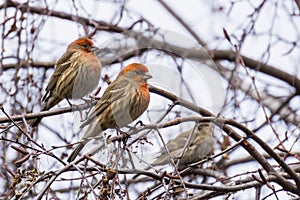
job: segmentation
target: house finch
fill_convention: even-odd
[[[108,86],[100,100],[97,103],[89,115],[87,119],[81,126],[82,128],[89,124],[87,131],[84,134],[80,142],[68,159],[68,162],[72,162],[88,141],[98,135],[105,130],[109,128],[121,128],[132,122],[140,116],[147,108],[150,100],[150,96],[147,83],[148,79],[153,78],[145,65],[134,63],[127,66],[122,70],[114,81]]]
[[[170,153],[170,155],[173,159],[175,164],[180,157],[179,169],[189,164],[197,162],[212,153],[215,140],[213,134],[212,128],[209,123],[199,123],[193,133],[193,129],[186,131],[182,133],[172,140],[169,141],[166,145],[166,147]],[[167,164],[171,162],[169,155],[163,146],[160,151],[161,153],[152,164],[155,165],[163,165]],[[190,143],[185,150],[184,154],[182,156],[182,152],[191,133],[193,134],[190,140]]]
[[[98,48],[94,46],[94,45],[91,39],[84,37],[76,40],[70,44],[67,48],[67,50],[61,58],[56,63],[54,72],[52,75],[46,88],[46,92],[42,99],[43,102],[41,111],[45,111],[48,110],[57,104],[65,98],[70,99],[78,99],[83,97],[91,93],[97,86],[99,82],[101,73],[102,66],[100,61],[97,57],[95,52]],[[37,126],[41,119],[42,118],[38,118],[30,122],[31,126],[33,127]]]

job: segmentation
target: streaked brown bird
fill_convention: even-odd
[[[189,164],[197,162],[209,155],[213,152],[213,148],[215,143],[215,139],[213,135],[213,130],[209,123],[201,123],[197,125],[193,133],[193,129],[184,132],[180,134],[176,137],[168,142],[165,149],[164,145],[160,151],[161,153],[152,164],[153,166],[160,165],[165,165],[171,163],[171,160],[168,153],[167,153],[166,149],[167,148],[170,153],[170,155],[173,159],[176,165],[177,160],[180,158],[179,169]],[[183,148],[184,148],[188,139],[191,134],[192,134],[190,141],[190,143],[182,156]]]
[[[100,61],[96,56],[95,52],[98,48],[94,44],[92,40],[86,37],[83,37],[76,40],[67,46],[67,51],[63,55],[57,62],[53,73],[46,88],[46,92],[42,99],[42,107],[41,111],[45,111],[48,110],[59,103],[62,99],[79,99],[91,93],[98,85],[100,78],[102,66]],[[32,127],[36,127],[38,125],[42,118],[38,118],[30,122]]]
[[[81,128],[89,125],[80,142],[68,159],[68,162],[73,161],[88,141],[99,135],[108,128],[121,128],[132,122],[140,116],[147,108],[150,100],[150,96],[147,82],[152,76],[149,72],[146,66],[138,63],[134,63],[127,66],[122,70],[114,81],[108,86],[100,100],[97,103],[89,115],[87,119],[81,126]]]

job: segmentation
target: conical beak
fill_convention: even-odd
[[[99,50],[99,48],[95,46],[92,46],[88,49],[93,52],[94,52],[98,50]]]
[[[143,75],[143,79],[147,80],[153,78],[153,76],[149,73],[151,72],[147,72]]]

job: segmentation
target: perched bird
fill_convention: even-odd
[[[193,129],[186,131],[182,133],[175,138],[169,141],[166,145],[166,147],[170,153],[170,155],[173,159],[176,165],[177,160],[180,158],[179,169],[189,164],[197,162],[209,155],[213,152],[213,148],[215,141],[213,134],[212,128],[209,123],[201,123],[196,126],[193,133]],[[161,153],[152,164],[153,166],[159,165],[163,165],[171,163],[170,157],[166,150],[164,146],[160,150]],[[190,134],[192,134],[190,142],[183,155],[182,153]]]
[[[87,142],[107,129],[112,128],[121,128],[132,122],[140,116],[147,108],[150,100],[150,96],[147,82],[152,76],[145,65],[134,63],[127,66],[120,72],[115,80],[108,86],[100,100],[97,103],[89,115],[87,119],[81,126],[81,128],[89,125],[80,142],[68,159],[68,162],[73,161]]]
[[[94,45],[92,40],[88,38],[84,37],[76,40],[67,46],[67,51],[63,55],[57,62],[53,73],[46,88],[46,92],[42,99],[42,107],[41,111],[45,111],[50,109],[64,99],[78,99],[83,97],[91,93],[97,86],[99,82],[101,73],[102,66],[100,61],[96,56],[95,52],[98,48]],[[30,123],[32,127],[36,127],[41,120],[41,117],[31,121]]]

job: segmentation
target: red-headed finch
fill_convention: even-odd
[[[112,128],[121,128],[132,122],[140,116],[147,108],[150,100],[150,96],[147,81],[148,79],[153,78],[145,65],[134,63],[127,66],[120,72],[115,80],[108,86],[100,100],[97,103],[89,115],[87,119],[81,126],[81,128],[89,125],[80,142],[68,159],[68,162],[73,161],[87,142],[100,134],[107,129]]]
[[[92,40],[88,38],[84,37],[76,40],[67,46],[67,51],[63,55],[57,62],[53,73],[46,88],[46,92],[42,99],[42,107],[41,111],[45,111],[48,110],[57,104],[62,100],[66,98],[69,99],[79,99],[91,93],[98,85],[100,78],[102,66],[100,61],[96,56],[95,52],[98,48],[94,45]],[[36,127],[41,120],[41,117],[31,121],[30,123],[32,127]]]
[[[213,148],[215,143],[215,140],[213,134],[213,130],[209,123],[201,123],[196,126],[193,133],[193,129],[183,132],[173,139],[169,141],[166,145],[166,147],[175,163],[175,165],[177,161],[180,157],[179,169],[189,164],[197,162],[209,155],[213,152]],[[161,153],[151,165],[163,165],[171,163],[170,157],[166,150],[164,146],[160,150]],[[189,144],[185,150],[184,154],[182,154],[184,148],[188,139],[191,134],[192,134]]]

